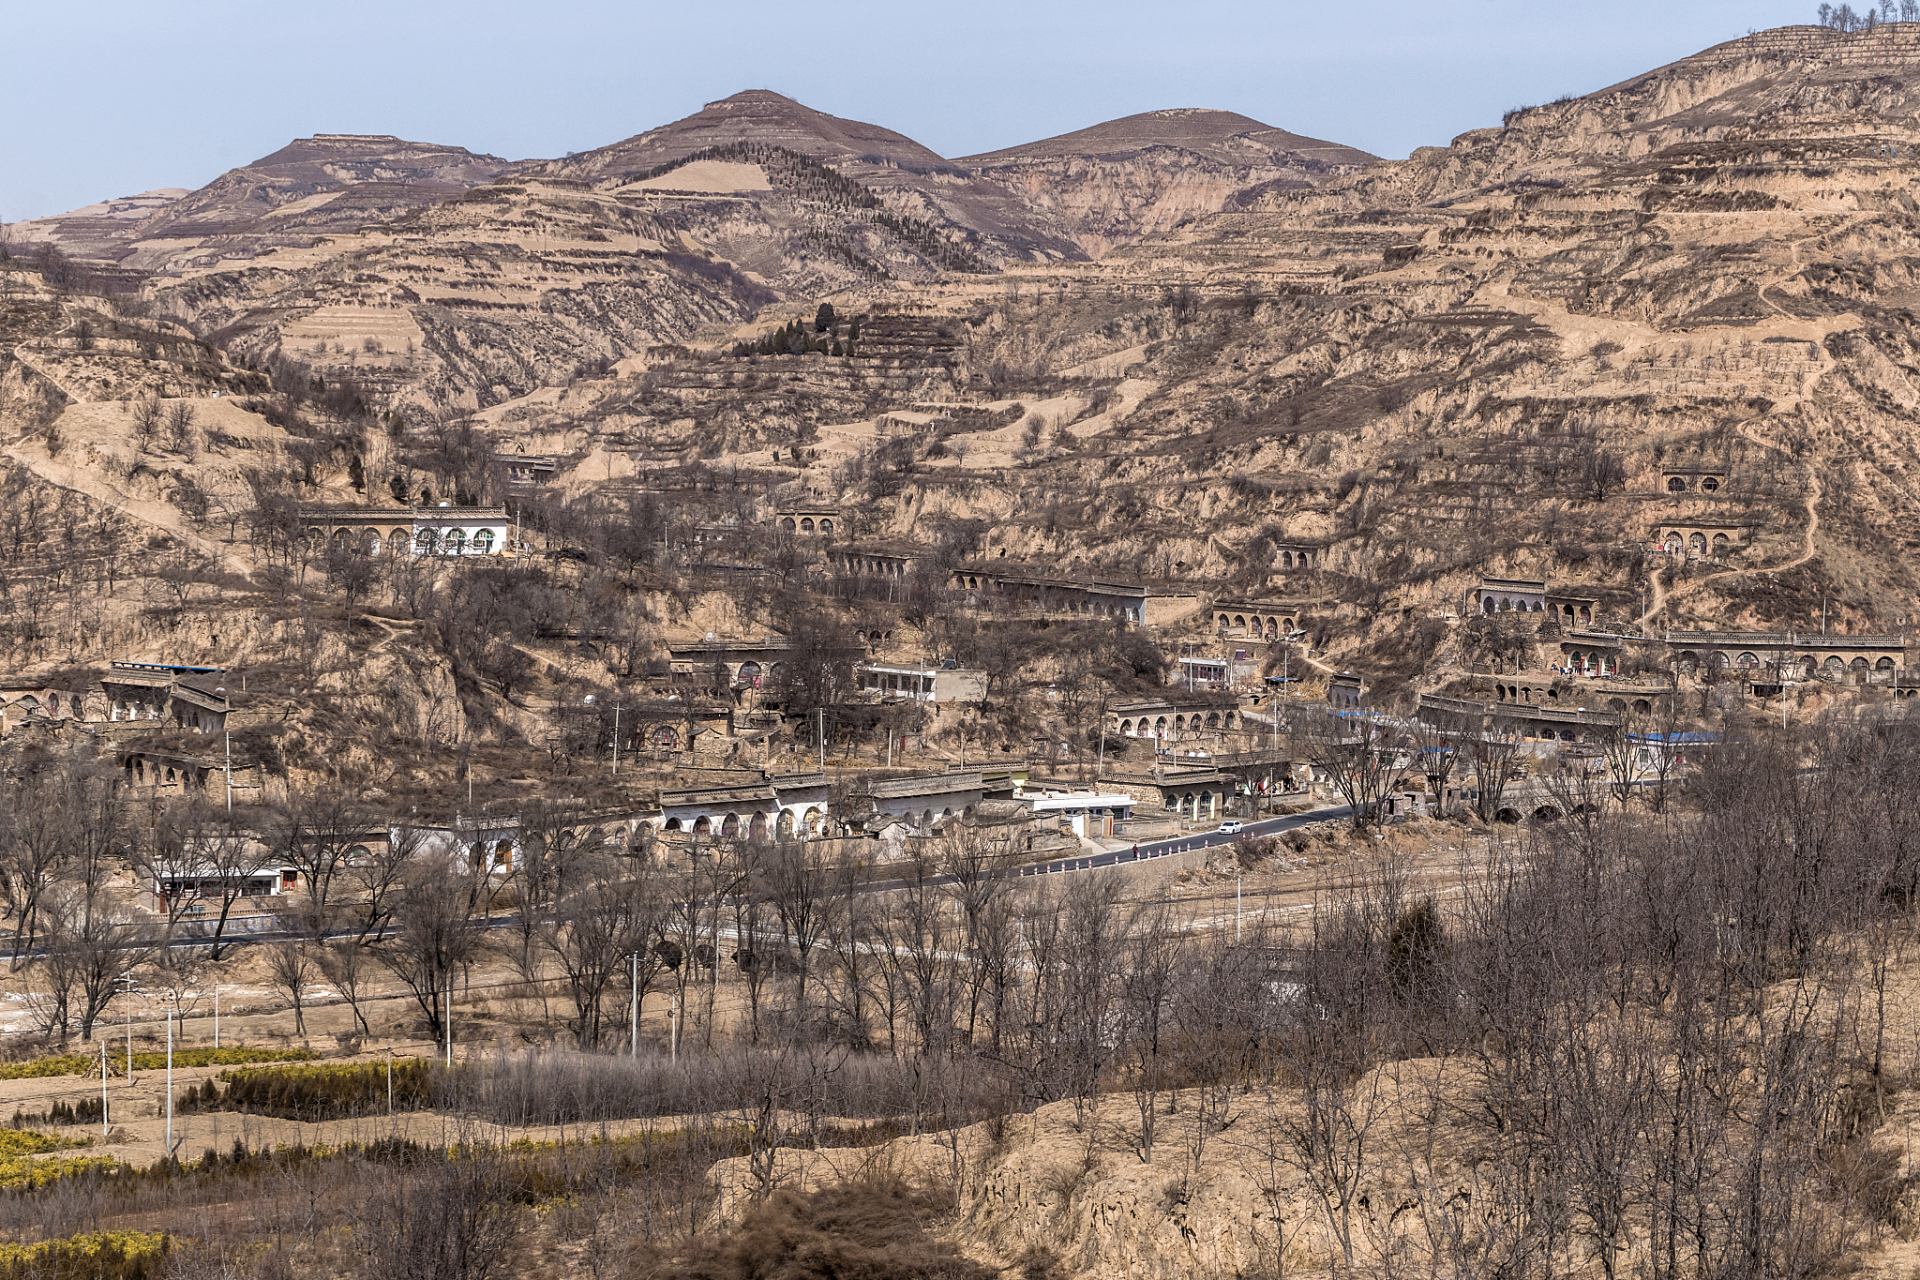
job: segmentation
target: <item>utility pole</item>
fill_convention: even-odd
[[[620,716],[624,706],[616,702],[613,744],[612,773],[617,777],[620,745]]]
[[[637,1059],[639,1016],[639,1003],[637,979],[637,967],[639,954],[637,951],[630,954],[631,970],[631,987],[632,995],[630,1015],[630,1057]]]
[[[227,813],[231,816],[233,795],[232,784],[230,731],[226,729],[223,718],[223,734],[225,754],[225,775],[226,807]]]
[[[166,1155],[170,1161],[174,1151],[173,1126],[174,1095],[173,1090],[173,1011],[169,1010],[167,1017],[166,1082]]]
[[[820,707],[815,710],[817,714],[818,734],[819,766],[820,771],[824,772],[824,707]]]

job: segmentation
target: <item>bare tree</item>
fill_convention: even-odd
[[[1351,809],[1351,821],[1356,830],[1385,825],[1388,800],[1399,790],[1415,759],[1416,750],[1398,745],[1386,724],[1366,717],[1325,715],[1311,718],[1303,735],[1305,750],[1311,763],[1323,772]]]
[[[1175,994],[1186,953],[1184,933],[1169,904],[1163,901],[1145,904],[1135,912],[1126,932],[1123,965],[1118,979],[1125,1040],[1139,1120],[1137,1154],[1143,1163],[1152,1163],[1162,1095],[1173,1085],[1176,1073],[1169,1056]]]
[[[313,946],[304,938],[289,938],[270,943],[264,950],[269,980],[276,989],[287,996],[295,1013],[296,1034],[303,1037],[307,1034],[304,1019],[304,1003],[316,975]],[[287,921],[291,925],[298,926],[296,921]]]
[[[314,952],[314,959],[321,973],[347,1001],[363,1035],[371,1033],[364,1006],[371,993],[374,963],[372,954],[363,942],[352,939],[341,939],[318,944]]]
[[[1475,808],[1482,822],[1493,822],[1502,809],[1507,788],[1519,775],[1523,767],[1520,750],[1524,740],[1518,725],[1511,721],[1497,718],[1491,723],[1476,730],[1469,743],[1469,752],[1474,764],[1476,781]]]
[[[1417,769],[1425,778],[1434,812],[1442,812],[1448,787],[1467,747],[1466,722],[1460,716],[1447,712],[1422,708],[1414,724],[1412,732]]]
[[[133,415],[134,437],[137,446],[143,451],[150,448],[166,416],[165,407],[157,394],[151,394],[133,402]]]
[[[637,985],[630,998],[640,999],[661,967],[661,958],[649,944],[659,931],[663,907],[650,868],[631,866],[625,874],[590,880],[561,898],[540,930],[541,941],[561,967],[574,1008],[573,1029],[581,1050],[599,1047],[606,1018],[605,1002],[610,988],[624,975]]]
[[[384,828],[378,814],[349,786],[335,784],[292,795],[272,811],[265,828],[271,845],[298,872],[307,896],[309,915],[316,921],[328,920],[336,883],[356,860],[372,853],[368,838]]]
[[[224,935],[234,906],[273,865],[271,851],[250,832],[236,825],[226,810],[196,797],[183,806],[167,810],[148,838],[135,843],[130,854],[136,875],[150,883],[163,903],[170,936],[187,913],[203,912],[209,899],[217,905],[209,937],[212,960],[221,959],[227,946]]]
[[[18,785],[5,788],[0,811],[0,896],[15,919],[13,961],[16,968],[34,942],[43,898],[63,882],[76,885],[89,905],[106,878],[113,857],[124,856],[125,836],[118,775],[81,755],[73,754],[50,757],[24,772]]]
[[[192,459],[194,452],[194,431],[197,415],[193,404],[186,399],[177,400],[169,407],[166,418],[166,426],[170,447]]]
[[[104,895],[69,886],[57,887],[47,902],[47,925],[43,954],[37,969],[45,986],[29,997],[29,1005],[41,1025],[63,1038],[75,1023],[82,1039],[92,1038],[93,1026],[115,994],[115,983],[123,973],[150,960],[163,944],[152,929],[106,901]]]
[[[375,950],[380,960],[412,993],[428,1021],[430,1035],[438,1039],[448,1025],[442,1020],[450,1010],[454,980],[469,968],[482,942],[479,933],[470,927],[471,918],[489,894],[488,877],[483,867],[464,865],[449,854],[422,854],[409,865],[393,916],[393,931]]]
[[[487,1280],[491,1276],[508,1274],[508,1251],[520,1232],[522,1217],[514,1194],[515,1172],[502,1151],[486,1143],[480,1133],[465,1133],[443,1153],[436,1150],[389,1160],[369,1160],[361,1167],[366,1180],[354,1233],[369,1280]]]

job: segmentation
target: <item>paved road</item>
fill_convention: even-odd
[[[1306,824],[1351,817],[1351,807],[1342,805],[1319,808],[1300,814],[1247,822],[1239,833],[1228,834],[1217,831],[1192,834],[1141,844],[1129,849],[1053,861],[1020,868],[1021,876],[1040,875],[1132,864],[1195,850],[1226,845],[1243,838],[1273,836]]]
[[[1018,876],[1050,875],[1146,862],[1185,852],[1226,845],[1243,838],[1273,836],[1306,824],[1347,818],[1352,814],[1349,805],[1321,807],[1299,814],[1246,822],[1239,833],[1198,832],[1097,855],[1090,854],[1024,866],[1018,869]],[[230,926],[219,944],[224,948],[281,940],[296,936],[276,930],[251,931]],[[518,925],[517,915],[487,916],[471,922],[473,928],[493,929]],[[861,887],[860,892],[886,892],[906,889],[911,882],[903,878],[871,882]],[[170,949],[212,946],[212,940],[204,936],[175,936],[166,945]],[[955,878],[944,874],[928,877],[923,883],[929,886],[952,884]],[[359,929],[347,928],[326,933],[328,940],[359,935]],[[386,925],[375,936],[385,937],[392,929]],[[42,955],[44,947],[29,950],[28,956]]]

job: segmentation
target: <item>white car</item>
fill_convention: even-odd
[[[1230,819],[1221,823],[1217,830],[1223,834],[1235,834],[1241,832],[1244,826],[1243,821]]]

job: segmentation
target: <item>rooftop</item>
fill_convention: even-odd
[[[1884,649],[1905,648],[1906,636],[1897,634],[1873,635],[1805,634],[1793,632],[1735,632],[1667,631],[1664,636],[1668,644],[1763,648],[1835,648]]]
[[[984,780],[978,769],[940,774],[876,780],[869,784],[868,792],[872,797],[885,799],[934,794],[941,794],[982,789]]]

